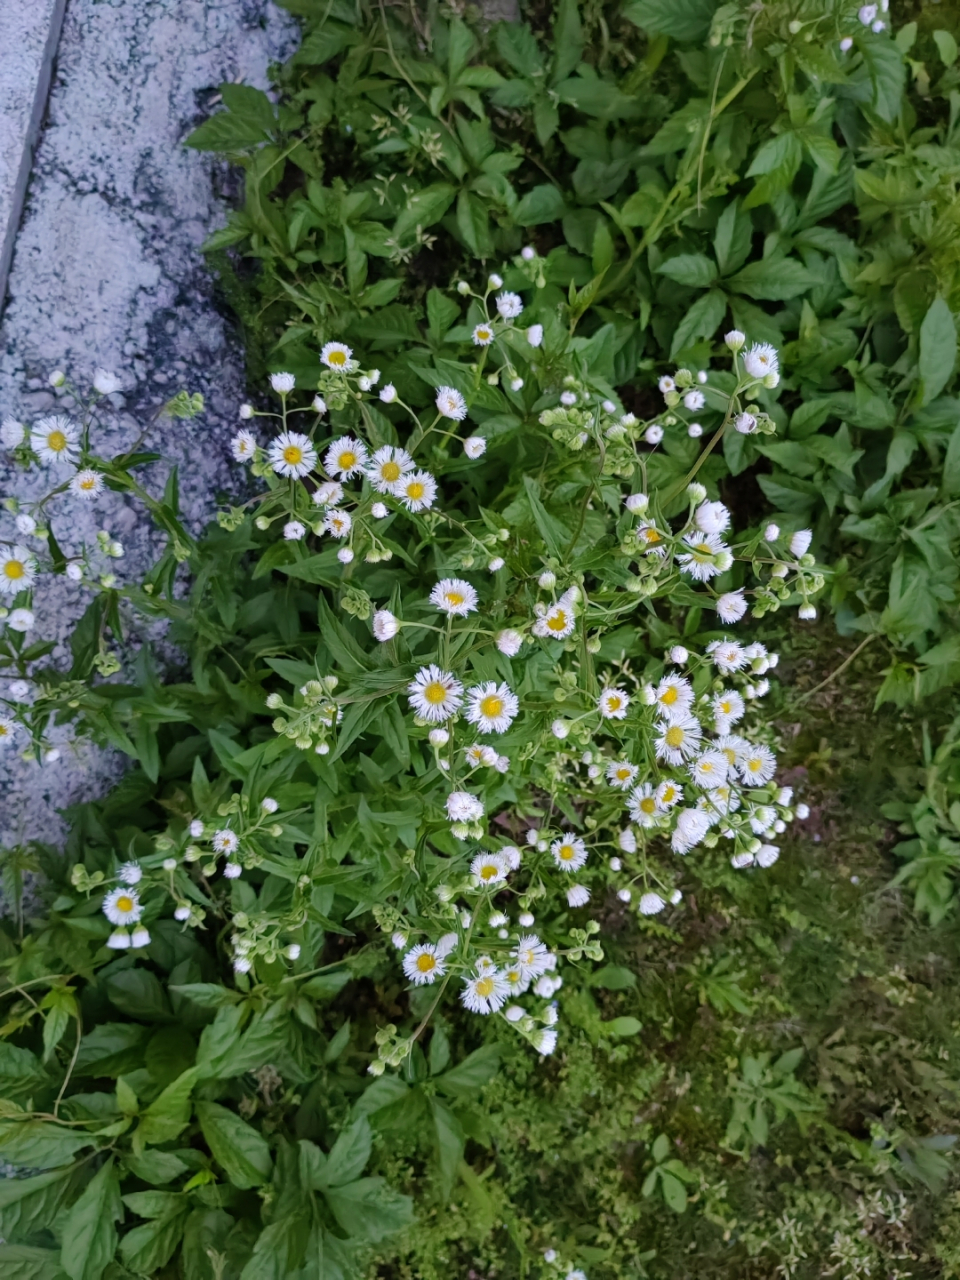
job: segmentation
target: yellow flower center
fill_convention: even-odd
[[[419,481],[413,481],[408,484],[406,492],[407,497],[415,501],[419,500],[424,496],[425,490],[425,485]]]
[[[401,471],[399,464],[395,461],[390,460],[384,463],[381,468],[381,475],[384,480],[391,483],[396,482],[400,477]]]
[[[335,350],[328,355],[328,364],[332,366],[344,367],[346,364],[346,356],[344,352]]]
[[[675,789],[671,786],[664,789],[663,800],[664,803],[671,803],[675,797],[676,793]]]
[[[667,731],[665,735],[665,741],[668,746],[672,748],[677,748],[681,746],[685,739],[685,732],[681,726],[671,726]]]
[[[8,559],[4,565],[4,573],[7,578],[11,580],[19,580],[25,576],[25,567],[22,561],[15,559]]]
[[[720,709],[723,714],[730,714],[732,709],[732,704],[728,701],[724,701],[720,703]]]
[[[567,624],[567,617],[565,611],[559,609],[555,614],[547,620],[547,625],[548,629],[555,632],[559,632],[565,629]]]
[[[495,987],[495,983],[493,979],[489,977],[484,977],[477,981],[475,987],[476,994],[482,998],[486,998],[493,994]]]
[[[607,706],[608,710],[613,711],[619,710],[622,705],[622,698],[618,695],[612,694],[607,696]]]
[[[615,773],[616,778],[621,781],[627,780],[630,776],[630,769],[626,767],[621,767],[616,770]]]
[[[427,702],[433,705],[437,705],[441,704],[446,700],[447,694],[447,690],[444,684],[438,681],[432,681],[426,685],[423,691],[423,695]]]
[[[484,864],[480,872],[480,878],[485,881],[489,881],[496,878],[500,869],[494,864]]]
[[[303,459],[303,453],[299,446],[288,444],[283,451],[283,460],[287,463],[293,465],[297,465],[301,463]]]
[[[723,753],[726,757],[730,765],[733,766],[736,764],[736,754],[734,750],[728,747],[729,748],[723,748]]]
[[[481,341],[488,341],[492,336],[491,330],[485,327],[480,327],[477,331],[477,335]]]
[[[61,452],[67,447],[67,440],[65,435],[62,431],[54,430],[49,433],[47,439],[47,444],[50,449],[56,452]]]
[[[425,974],[431,972],[436,966],[436,959],[431,953],[424,953],[417,957],[416,964],[418,971]]]
[[[130,913],[134,908],[134,902],[130,896],[122,895],[117,898],[115,905],[117,909],[124,913]]]
[[[453,590],[445,592],[444,599],[452,606],[458,607],[463,604],[465,598],[462,593]]]
[[[640,801],[639,807],[641,811],[649,815],[654,813],[656,809],[656,803],[654,797],[646,797]]]
[[[566,844],[559,849],[559,856],[561,860],[568,861],[573,859],[575,855],[575,851],[572,845]]]
[[[534,961],[534,954],[532,950],[527,949],[521,953],[520,952],[519,958],[522,964],[531,965]]]
[[[713,554],[711,547],[705,543],[695,544],[693,549],[702,556],[709,557]]]
[[[656,529],[648,528],[642,531],[644,539],[649,543],[653,544],[659,542],[661,538],[659,533]]]
[[[752,772],[760,771],[762,764],[761,760],[758,758],[753,758],[747,762],[748,769]]]
[[[0,722],[0,738],[10,736],[11,732],[12,732],[10,728],[6,723]]]
[[[87,491],[93,490],[96,486],[96,481],[94,477],[85,477],[80,480],[80,488]]]
[[[480,709],[483,715],[487,718],[495,718],[501,715],[503,711],[503,700],[499,697],[495,695],[489,695],[480,701]]]
[[[714,766],[712,761],[701,761],[701,771],[705,774],[709,774],[713,772]]]
[[[676,686],[669,686],[660,698],[661,703],[668,706],[673,705],[678,700],[679,694],[678,690]]]
[[[339,455],[338,462],[339,468],[345,471],[349,470],[355,466],[357,461],[357,455],[352,451],[346,450]]]

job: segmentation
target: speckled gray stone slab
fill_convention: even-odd
[[[228,175],[213,159],[182,147],[183,138],[210,112],[220,83],[239,80],[265,87],[269,62],[288,55],[298,35],[292,18],[266,0],[68,0],[44,130],[36,149],[29,190],[14,250],[5,312],[0,323],[0,419],[9,414],[27,423],[58,405],[46,379],[57,366],[85,386],[99,365],[121,377],[124,393],[112,398],[109,426],[99,448],[113,452],[135,440],[143,423],[180,386],[204,392],[208,409],[199,420],[157,424],[144,443],[180,466],[183,516],[196,530],[209,518],[216,490],[235,483],[226,448],[243,394],[243,360],[240,344],[218,311],[199,245],[226,218],[215,179]],[[61,761],[41,769],[8,747],[0,757],[0,845],[31,837],[55,842],[63,832],[56,809],[102,793],[129,762],[122,757],[65,742]],[[147,566],[158,542],[135,503],[109,493],[91,506],[64,499],[54,508],[53,531],[73,549],[105,527],[127,547],[117,572],[133,576]],[[36,635],[58,639],[57,660],[66,663],[68,635],[89,598],[61,579],[38,594]],[[18,472],[0,449],[0,494],[32,498],[49,488],[47,476]],[[13,537],[12,516],[0,512],[0,540]],[[162,465],[156,464],[151,484],[162,484]],[[49,0],[27,0],[37,12]]]

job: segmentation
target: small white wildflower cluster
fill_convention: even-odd
[[[576,1268],[562,1258],[555,1248],[547,1248],[543,1254],[544,1261],[550,1269],[549,1274],[556,1280],[587,1280],[587,1275],[582,1269]]]

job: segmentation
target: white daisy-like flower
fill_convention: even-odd
[[[70,482],[70,491],[75,496],[87,499],[91,499],[97,496],[103,489],[103,479],[99,473],[91,469],[84,469],[76,472]]]
[[[747,609],[747,604],[742,589],[722,594],[717,600],[715,607],[721,621],[729,625],[737,622],[743,617]]]
[[[510,986],[499,970],[483,968],[474,975],[465,979],[460,999],[465,1008],[476,1014],[487,1015],[498,1011],[510,996],[511,992]]]
[[[723,785],[727,779],[728,763],[726,756],[722,751],[715,749],[708,749],[688,765],[690,774],[696,784],[705,789],[712,789]]]
[[[743,716],[745,712],[745,704],[741,695],[735,690],[723,690],[714,697],[712,705],[713,712],[718,731],[722,733],[727,733],[732,725],[736,724]]]
[[[667,375],[663,375],[658,381],[658,388],[662,394],[667,394],[676,390],[676,384],[674,379]]]
[[[224,866],[223,873],[226,878],[232,880],[240,877],[243,869],[240,863],[237,863],[228,861]]]
[[[517,318],[523,310],[523,302],[520,296],[512,292],[505,291],[496,297],[496,305],[497,311],[504,320],[511,320]]]
[[[382,643],[389,641],[397,635],[400,629],[400,622],[390,610],[382,609],[374,613],[372,621],[372,628],[375,638]]]
[[[495,332],[491,324],[487,322],[480,322],[474,329],[472,335],[472,340],[475,345],[482,347],[488,347],[493,341],[495,336]]]
[[[654,693],[655,702],[669,719],[688,714],[693,703],[694,695],[693,687],[688,680],[678,675],[668,675],[661,680]]]
[[[312,500],[315,505],[324,507],[337,505],[343,500],[345,491],[342,485],[336,481],[326,481],[319,485],[312,495]]]
[[[353,353],[351,348],[340,342],[331,341],[325,344],[320,353],[320,361],[329,368],[335,371],[344,372],[349,370]]]
[[[745,753],[751,749],[751,745],[744,737],[734,734],[721,734],[713,741],[711,745],[724,753],[731,771],[738,767]]]
[[[504,629],[496,634],[495,643],[498,650],[506,656],[515,657],[522,647],[523,637],[519,632],[511,629]]]
[[[535,324],[527,328],[525,336],[527,341],[530,346],[537,348],[541,346],[543,341],[544,331],[542,324]]]
[[[507,879],[508,869],[506,861],[500,853],[481,852],[472,860],[470,868],[471,872],[481,887],[492,886],[503,882]]]
[[[652,552],[660,556],[665,556],[667,548],[664,539],[664,533],[652,522],[645,522],[636,529],[636,537],[645,544],[648,552]]]
[[[647,427],[644,433],[644,438],[645,442],[651,445],[657,445],[663,440],[664,434],[664,429],[660,424],[654,423]]]
[[[609,764],[606,771],[606,777],[609,784],[617,789],[626,790],[631,786],[638,772],[638,767],[626,761],[614,761]]]
[[[255,456],[257,445],[255,438],[249,430],[241,429],[232,438],[230,447],[232,456],[235,461],[243,463],[250,461]]]
[[[13,630],[20,633],[25,633],[32,629],[35,624],[35,615],[31,610],[23,607],[13,609],[7,619],[7,626]]]
[[[149,945],[151,940],[151,935],[148,929],[142,925],[137,925],[133,930],[131,934],[130,941],[131,948],[135,949],[145,947]]]
[[[704,407],[705,403],[705,398],[703,393],[698,389],[691,389],[684,394],[683,401],[686,408],[691,411],[697,411]]]
[[[195,819],[190,822],[188,829],[191,838],[196,839],[202,838],[204,833],[204,825],[202,820]]]
[[[283,539],[290,541],[298,541],[304,539],[306,532],[306,527],[299,521],[287,521],[283,527]]]
[[[674,852],[681,854],[686,854],[703,840],[710,828],[710,817],[700,809],[683,809],[678,813],[676,825],[671,838],[671,846]]]
[[[447,386],[442,386],[438,388],[435,401],[437,409],[442,416],[455,421],[463,421],[467,415],[467,408],[465,400],[462,394],[454,388]]]
[[[392,446],[383,446],[375,452],[370,460],[365,473],[373,488],[379,493],[394,493],[399,481],[415,469],[415,462],[408,452],[401,448]]]
[[[277,474],[291,478],[301,478],[313,470],[317,463],[317,452],[308,437],[298,432],[283,432],[270,443],[268,451],[268,459],[272,468]]]
[[[0,444],[9,449],[14,449],[21,445],[26,437],[26,431],[22,423],[11,417],[6,417],[0,425]]]
[[[323,521],[322,528],[336,538],[341,539],[348,537],[352,527],[352,516],[346,511],[335,508],[329,510]]]
[[[807,553],[812,542],[812,531],[805,529],[794,533],[790,536],[789,543],[789,549],[792,555],[798,559]]]
[[[398,394],[394,385],[388,383],[383,387],[379,393],[380,400],[384,403],[394,403],[398,398]]]
[[[547,947],[537,936],[531,934],[520,937],[512,956],[513,964],[519,968],[524,979],[533,980],[554,968],[556,961]]]
[[[446,808],[449,821],[459,823],[467,823],[479,821],[484,815],[484,810],[482,802],[470,793],[462,791],[454,791],[447,797]]]
[[[575,613],[573,604],[565,594],[552,606],[544,611],[537,619],[533,627],[534,636],[563,640],[572,635],[575,625]]]
[[[658,801],[663,808],[671,808],[683,799],[683,788],[676,782],[670,779],[665,779],[658,786],[655,793]]]
[[[626,716],[631,700],[626,691],[617,687],[609,687],[602,691],[597,700],[597,706],[601,717],[608,719],[623,720]]]
[[[6,550],[0,550],[0,595],[14,595],[30,587],[36,574],[36,561],[27,549],[19,543]]]
[[[111,933],[107,940],[105,945],[110,949],[121,950],[129,949],[130,945],[130,936],[128,931],[122,928],[118,928]]]
[[[519,700],[506,683],[498,683],[490,681],[467,690],[467,703],[465,715],[468,722],[475,725],[481,733],[495,733],[500,734],[506,732],[519,712]]]
[[[476,743],[464,749],[464,760],[470,768],[484,767],[494,767],[497,761],[497,752],[491,747]]]
[[[748,664],[749,659],[742,646],[737,641],[711,641],[707,648],[707,652],[716,668],[725,674],[729,674],[743,669]]]
[[[652,891],[642,894],[638,906],[640,914],[647,916],[655,915],[663,911],[667,905],[665,900],[658,894]]]
[[[437,490],[436,480],[429,472],[420,470],[404,476],[395,484],[393,491],[407,509],[415,513],[431,508],[436,498]]]
[[[315,395],[311,404],[311,407],[318,416],[324,416],[327,411],[327,405],[323,397],[318,394]]]
[[[757,420],[755,416],[748,412],[741,412],[734,420],[734,429],[741,434],[751,434],[755,432],[757,428]]]
[[[293,390],[295,386],[295,376],[288,372],[278,372],[270,375],[270,383],[273,390],[282,395],[286,394]]]
[[[741,754],[737,762],[742,780],[746,786],[761,786],[772,780],[776,769],[776,759],[770,748],[762,744],[754,744]]]
[[[420,944],[408,951],[402,961],[403,970],[408,980],[419,986],[433,983],[446,972],[445,959],[438,954],[436,946],[431,944]]]
[[[44,464],[75,463],[78,455],[79,428],[66,417],[61,415],[41,418],[31,430],[30,439],[31,447]]]
[[[777,351],[771,344],[754,344],[743,356],[743,362],[746,372],[752,377],[761,379],[770,374],[776,374],[779,368]]]
[[[676,766],[682,765],[700,751],[702,733],[701,726],[693,715],[679,715],[671,720],[658,722],[655,727],[659,736],[655,740],[656,757]]]
[[[628,806],[631,819],[643,827],[648,829],[657,825],[664,810],[657,798],[655,788],[649,783],[643,783],[634,790],[629,797]]]
[[[700,504],[694,513],[693,522],[701,532],[709,534],[720,534],[730,526],[730,513],[728,509],[721,501],[707,501]]]
[[[415,678],[408,686],[411,707],[419,717],[432,723],[440,723],[451,717],[459,708],[462,700],[463,686],[452,674],[445,672],[434,663],[420,669]]]
[[[324,466],[329,473],[343,480],[349,479],[360,473],[366,464],[368,455],[367,447],[360,441],[351,436],[343,436],[332,442],[325,455]]]
[[[110,891],[103,900],[102,909],[108,920],[113,924],[120,926],[138,922],[142,913],[142,908],[136,890],[131,887],[121,886]]]
[[[476,460],[486,452],[487,442],[485,438],[477,436],[470,436],[465,439],[463,443],[464,454],[472,460]]]
[[[591,895],[590,891],[586,886],[576,885],[566,891],[566,899],[569,906],[573,908],[577,908],[585,906],[590,900]]]
[[[14,720],[5,714],[0,714],[0,749],[12,742],[16,731],[16,724]]]
[[[686,533],[682,539],[691,551],[677,555],[678,564],[696,581],[706,581],[724,571],[719,558],[727,549],[718,534]]]
[[[571,833],[565,832],[550,845],[550,851],[558,868],[566,872],[578,871],[587,861],[588,854],[584,841]]]
[[[117,876],[118,880],[123,884],[132,887],[139,883],[142,878],[143,873],[139,863],[135,861],[123,863],[118,869]]]
[[[645,513],[649,506],[649,498],[646,494],[638,493],[631,493],[624,501],[625,508],[633,514],[641,515]]]
[[[227,828],[216,831],[211,842],[214,851],[219,854],[231,855],[239,848],[239,838],[233,830]]]
[[[452,578],[446,578],[439,581],[431,591],[429,599],[436,608],[451,616],[464,617],[477,610],[478,598],[475,588],[464,580]]]
[[[771,844],[763,844],[755,855],[757,864],[762,868],[766,869],[775,864],[779,857],[780,852],[779,847]]]

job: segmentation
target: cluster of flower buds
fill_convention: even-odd
[[[278,693],[268,695],[267,708],[285,713],[273,721],[274,731],[292,740],[300,750],[313,749],[317,755],[327,755],[330,751],[331,733],[343,718],[343,707],[332,697],[340,681],[334,676],[326,676],[321,679],[309,681],[300,688],[296,705],[288,705]]]

